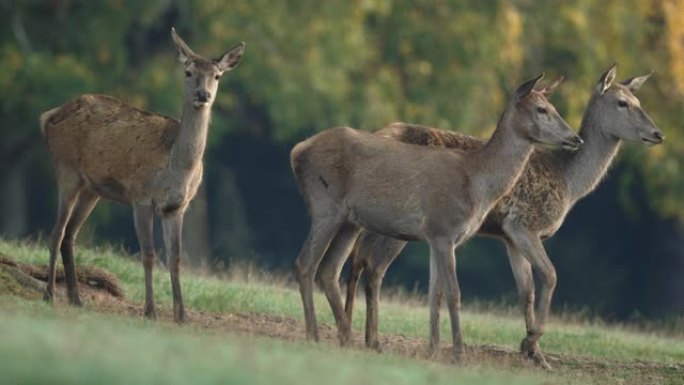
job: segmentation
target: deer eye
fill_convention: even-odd
[[[628,103],[627,102],[623,100],[619,100],[618,102],[618,106],[623,108],[628,106]]]
[[[547,109],[542,107],[537,107],[537,112],[541,114],[547,114]]]
[[[220,74],[219,76],[218,74],[214,76],[215,81],[216,80],[219,80],[220,78]]]
[[[191,77],[192,73],[191,75],[191,72],[186,70],[185,72],[185,76],[187,77]]]

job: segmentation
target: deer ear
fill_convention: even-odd
[[[559,76],[558,78],[548,85],[539,91],[540,92],[545,96],[548,97],[564,80],[564,76]]]
[[[539,81],[544,77],[544,73],[543,73],[534,78],[525,82],[516,89],[515,93],[515,97],[516,101],[520,101],[520,100],[528,95],[534,88]]]
[[[641,87],[645,82],[653,73],[653,71],[651,71],[651,72],[645,75],[631,78],[623,81],[620,83],[625,86],[633,93],[634,93],[640,89]]]
[[[223,55],[219,59],[215,60],[215,62],[219,69],[223,72],[233,70],[239,63],[244,52],[245,47],[245,43],[241,42]]]
[[[175,28],[172,27],[171,32],[172,37],[175,44],[177,48],[179,55],[179,60],[184,64],[192,58],[196,56],[196,55],[192,50],[180,37],[176,32]]]
[[[616,76],[617,63],[615,63],[602,75],[597,84],[597,90],[600,94],[604,94],[607,89],[611,86]]]

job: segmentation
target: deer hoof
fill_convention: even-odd
[[[144,317],[150,320],[156,320],[156,313],[154,307],[146,307],[144,311]]]
[[[453,363],[457,363],[462,362],[464,361],[466,357],[465,350],[463,347],[454,347],[453,351],[452,360]]]
[[[178,324],[184,324],[185,322],[185,315],[182,311],[181,313],[174,314],[174,321]]]
[[[182,303],[178,304],[174,304],[174,321],[178,324],[183,324],[185,321],[185,314],[184,307]]]
[[[53,293],[52,293],[46,289],[43,293],[43,300],[48,303],[52,303],[54,302],[54,298]]]
[[[530,359],[536,364],[540,366],[542,369],[547,370],[552,370],[552,367],[548,363],[545,358],[542,352],[541,351],[537,351],[535,352],[528,352],[524,354],[525,358]]]
[[[427,349],[427,358],[431,360],[434,360],[438,358],[439,356],[439,347],[432,344],[430,344]]]
[[[371,343],[367,345],[367,348],[378,353],[383,353],[383,351],[380,345],[379,341],[376,340]]]
[[[348,347],[352,346],[351,338],[348,336],[344,335],[340,335],[339,338],[339,342],[341,347]]]
[[[319,342],[319,336],[317,331],[307,331],[306,336],[306,340],[309,342],[315,343]]]
[[[72,296],[71,294],[69,297],[69,301],[70,305],[77,307],[82,307],[83,305],[77,293],[76,295]]]
[[[525,359],[529,359],[533,361],[542,368],[546,370],[551,370],[552,368],[548,363],[545,358],[539,346],[538,341],[533,341],[527,338],[525,338],[521,343],[521,354]]]

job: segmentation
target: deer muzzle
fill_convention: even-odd
[[[196,101],[203,103],[207,103],[209,100],[211,95],[208,91],[204,90],[198,90],[196,93]]]
[[[665,140],[665,136],[662,132],[658,130],[654,130],[651,134],[651,135],[647,137],[642,135],[641,140],[645,143],[650,145],[661,144]]]
[[[575,135],[563,141],[562,146],[564,148],[570,150],[577,150],[584,143],[580,136]]]

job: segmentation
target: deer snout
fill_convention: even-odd
[[[196,92],[196,97],[197,101],[205,103],[209,101],[211,95],[208,91],[204,90],[199,90],[197,91]]]
[[[652,133],[652,134],[655,139],[660,142],[663,142],[665,138],[664,134],[661,132],[657,130]]]
[[[584,142],[581,137],[578,136],[578,135],[574,135],[564,141],[562,145],[564,148],[572,150],[577,150]]]
[[[659,130],[655,129],[648,135],[641,134],[641,141],[647,145],[651,145],[660,144],[664,141],[665,137],[663,133]]]

